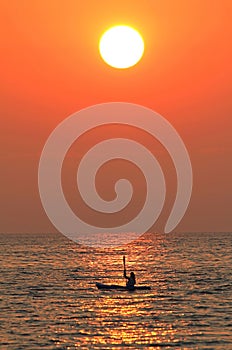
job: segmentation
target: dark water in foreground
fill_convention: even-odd
[[[232,349],[232,234],[197,234],[147,235],[146,239],[118,249],[102,249],[82,248],[59,234],[37,235],[0,235],[0,349],[74,349],[79,347],[83,349],[142,349],[147,348],[184,349]],[[147,284],[153,287],[151,291],[126,292],[112,291],[98,291],[95,286],[96,281],[116,283],[125,283],[122,279],[122,256],[125,252],[128,268],[134,269],[139,284]]]

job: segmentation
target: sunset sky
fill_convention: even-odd
[[[0,205],[1,209],[0,232],[57,232],[43,210],[38,191],[38,164],[41,152],[50,133],[63,120],[71,114],[83,108],[99,103],[117,101],[136,103],[152,109],[164,116],[177,130],[187,147],[192,163],[194,180],[192,198],[186,214],[176,229],[183,232],[206,231],[232,231],[232,164],[231,160],[232,150],[232,39],[232,4],[231,0],[215,1],[210,0],[166,1],[120,0],[114,1],[34,0],[10,1],[2,0],[0,13],[1,59],[0,71],[1,125],[1,186]],[[145,44],[144,56],[136,66],[123,70],[110,67],[100,57],[98,47],[99,38],[105,30],[116,24],[132,25],[142,34]],[[170,182],[169,189],[174,191],[172,181],[173,169],[169,171],[170,164],[159,145],[147,139],[147,144],[154,153],[158,152]],[[100,138],[106,138],[108,134],[116,134],[117,130],[108,128],[82,141],[78,157]],[[168,201],[161,220],[165,221],[169,207]],[[139,191],[143,191],[142,178],[138,176]],[[138,132],[137,139],[145,139],[144,135]],[[66,192],[73,192],[69,181]],[[153,230],[159,230],[162,225],[161,221]],[[66,169],[66,180],[71,176]],[[120,135],[127,130],[119,130]],[[70,194],[70,203],[74,200]]]

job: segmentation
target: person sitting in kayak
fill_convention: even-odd
[[[124,268],[124,278],[128,279],[127,280],[126,285],[127,288],[132,289],[133,289],[136,283],[135,275],[133,271],[132,273],[131,271],[130,276],[129,278],[126,274],[126,270]]]

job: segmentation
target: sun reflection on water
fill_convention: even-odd
[[[136,294],[134,293],[125,293],[125,295],[117,295],[107,292],[101,292],[99,299],[96,300],[96,305],[98,310],[96,323],[101,324],[104,329],[104,333],[107,332],[111,344],[125,346],[125,345],[160,344],[174,342],[176,331],[171,322],[169,323],[162,321],[162,316],[166,317],[168,314],[172,314],[171,310],[164,311],[160,310],[156,311],[153,304],[154,294],[148,295],[146,296],[146,300],[144,300],[144,293],[140,292]],[[153,323],[147,320],[147,314],[153,315]],[[99,336],[98,341],[100,341]]]

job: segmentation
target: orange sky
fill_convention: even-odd
[[[46,139],[54,128],[70,114],[82,108],[103,102],[122,101],[140,104],[153,109],[163,115],[177,130],[186,144],[191,158],[194,175],[193,195],[188,211],[176,230],[185,231],[232,231],[231,209],[232,205],[232,173],[231,156],[232,100],[231,96],[232,84],[232,4],[230,0],[218,1],[206,0],[170,1],[120,1],[58,1],[2,0],[0,13],[1,75],[1,147],[0,151],[1,167],[1,211],[0,232],[46,232],[55,230],[44,212],[38,195],[37,174],[39,157]],[[145,55],[139,64],[127,70],[118,70],[107,66],[99,56],[98,47],[98,40],[103,31],[109,27],[118,23],[132,25],[141,32],[145,41]]]

